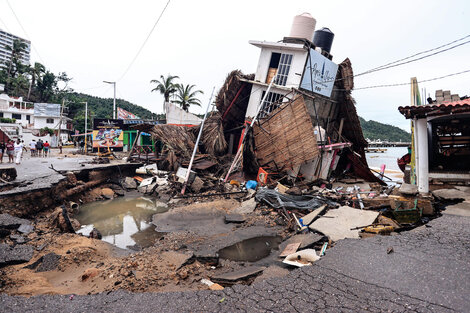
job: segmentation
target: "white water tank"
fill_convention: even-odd
[[[294,17],[289,37],[300,38],[306,39],[312,42],[316,24],[316,20],[308,13],[304,13]]]

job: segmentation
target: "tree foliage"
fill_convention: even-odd
[[[174,102],[178,104],[182,107],[183,110],[188,111],[189,107],[192,105],[202,106],[200,101],[197,97],[198,94],[202,94],[204,93],[200,90],[192,90],[197,86],[193,85],[187,85],[179,84],[175,87],[177,87],[176,99]]]
[[[151,80],[150,83],[158,84],[155,88],[150,91],[155,92],[160,92],[164,97],[164,102],[168,102],[171,95],[175,93],[177,90],[176,86],[178,85],[172,81],[176,80],[174,79],[179,79],[179,77],[168,74],[166,78],[162,75],[160,76],[160,80]]]
[[[396,142],[402,141],[403,142],[411,142],[411,134],[405,131],[398,127],[386,124],[381,123],[373,120],[367,121],[361,117],[359,117],[363,132],[365,138],[372,140],[380,140]]]
[[[113,98],[102,98],[80,93],[73,93],[75,92],[66,94],[66,100],[68,111],[68,116],[73,119],[73,123],[76,129],[82,133],[84,131],[85,113],[85,105],[83,102],[88,102],[88,130],[92,130],[92,118],[112,118],[113,106]],[[116,99],[116,106],[128,111],[138,116],[143,119],[156,119],[160,120],[165,118],[163,115],[157,115],[146,109],[122,99]]]

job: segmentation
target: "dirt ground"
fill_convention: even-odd
[[[35,231],[27,236],[28,244],[35,247],[33,258],[27,263],[0,268],[2,279],[0,291],[12,295],[32,296],[42,294],[91,294],[121,289],[137,292],[153,292],[207,289],[210,288],[200,282],[203,277],[207,279],[216,274],[240,268],[240,263],[224,260],[218,263],[198,260],[188,247],[209,242],[219,236],[227,234],[196,234],[190,231],[180,231],[167,233],[153,246],[137,252],[117,248],[101,240],[88,238],[78,234],[62,233],[56,228],[50,226],[51,212],[43,212],[34,221]],[[205,202],[181,201],[175,211],[188,213],[206,209],[220,211],[223,215],[241,204],[238,200],[219,198]],[[250,215],[244,225],[233,228],[256,226],[274,226],[272,215],[258,213]],[[97,192],[93,190],[86,196],[90,200]],[[41,264],[46,270],[41,272]]]

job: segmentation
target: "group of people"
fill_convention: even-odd
[[[17,139],[17,141],[9,140],[6,142],[0,142],[0,163],[3,163],[3,157],[4,155],[8,156],[8,163],[13,163],[20,164],[21,162],[23,151],[27,151],[23,140]],[[48,141],[44,142],[40,139],[36,142],[34,139],[29,144],[32,158],[36,156],[42,157],[41,156],[47,157],[50,149],[50,145]]]
[[[47,157],[49,153],[50,149],[50,145],[47,141],[43,142],[40,138],[37,142],[33,139],[30,143],[29,145],[30,147],[31,157],[43,157],[41,156]]]

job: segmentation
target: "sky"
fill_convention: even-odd
[[[113,97],[113,88],[102,81],[117,81],[117,97],[145,107],[155,113],[162,113],[163,96],[150,90],[155,87],[149,81],[169,74],[180,76],[179,83],[192,84],[205,93],[200,98],[203,107],[191,107],[190,112],[203,113],[209,101],[212,89],[219,90],[228,73],[238,68],[247,74],[256,72],[260,49],[249,44],[249,40],[277,41],[289,35],[293,16],[309,12],[317,21],[316,28],[329,27],[335,35],[331,52],[334,62],[339,63],[349,57],[356,74],[419,52],[437,47],[470,34],[470,1],[461,0],[393,1],[316,1],[285,1],[269,0],[247,1],[171,0],[161,19],[140,54],[131,67],[127,70],[162,11],[168,0],[93,0],[68,1],[58,0],[0,0],[0,28],[32,41],[31,63],[40,62],[54,73],[65,72],[73,79],[71,86],[74,90],[100,97]],[[424,80],[470,69],[470,43],[419,61],[355,78],[355,88],[386,84],[407,83],[413,77]],[[359,115],[366,119],[394,125],[409,131],[409,122],[397,111],[398,106],[410,105],[410,86],[362,89],[353,91]],[[424,88],[433,98],[436,89],[451,90],[451,94],[470,95],[470,73],[419,84],[420,89]]]

